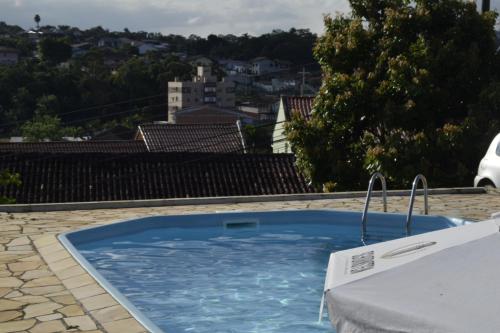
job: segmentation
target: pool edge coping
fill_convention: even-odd
[[[68,232],[64,233],[46,235],[34,241],[34,245],[37,251],[49,267],[49,268],[56,276],[92,319],[97,324],[98,328],[106,332],[110,332],[109,327],[120,321],[128,321],[127,324],[131,324],[132,332],[143,333],[141,332],[162,333],[166,333],[163,331],[154,331],[150,329],[157,326],[151,323],[153,327],[148,327],[143,323],[149,320],[140,320],[134,315],[142,313],[139,311],[132,311],[136,308],[131,304],[130,310],[126,305],[130,303],[119,293],[113,294],[114,287],[110,286],[105,279],[99,280],[100,276],[96,277],[93,273],[94,269],[91,266],[79,253],[71,251],[72,244],[62,236]],[[62,271],[76,267],[77,266],[83,268],[83,273],[76,276],[81,277],[85,275],[93,280],[93,283],[81,286],[73,287],[69,286],[66,281],[75,278],[75,277],[63,278],[61,274]],[[116,307],[119,306],[128,313],[128,317],[116,319],[104,322],[94,315],[97,312]],[[93,309],[86,304],[89,299],[106,296],[111,297],[115,304]],[[103,289],[103,292],[86,296],[81,296],[74,292],[76,289],[92,287],[90,286],[95,285],[99,288]],[[50,259],[55,252],[59,254],[64,251],[68,254],[63,259],[56,261]],[[69,259],[73,260],[75,264],[68,267],[58,268],[61,262]],[[114,221],[110,223],[117,223],[121,221]],[[46,245],[39,245],[40,241]],[[129,323],[131,319],[136,323]],[[85,260],[84,263],[79,259]]]
[[[194,198],[161,199],[141,200],[115,201],[86,202],[27,204],[0,205],[0,212],[15,213],[38,212],[65,211],[84,210],[107,209],[133,208],[158,207],[200,205],[219,204],[231,204],[246,203],[269,202],[300,201],[307,200],[325,200],[338,199],[363,198],[367,195],[365,191],[357,191],[353,192],[318,193],[306,194],[265,195],[261,196],[238,196],[216,197]],[[428,195],[461,194],[487,194],[488,192],[485,188],[465,187],[457,188],[437,188],[428,190]],[[410,196],[410,190],[392,190],[387,192],[387,196]],[[381,196],[381,191],[374,191],[372,196]],[[422,194],[423,190],[418,190],[417,194]]]
[[[132,318],[133,318],[150,333],[166,333],[161,329],[148,318],[119,291],[86,260],[73,245],[66,236],[72,232],[66,232],[55,236],[63,247],[72,257],[86,272],[86,274],[90,275],[98,285],[104,289],[114,300],[128,312]],[[127,221],[116,221],[111,224],[126,222]],[[75,230],[74,233],[82,230]],[[97,228],[100,226],[95,226],[92,228]]]

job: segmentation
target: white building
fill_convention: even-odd
[[[250,73],[250,70],[251,66],[248,62],[236,60],[228,59],[226,60],[220,60],[219,63],[223,68],[224,71],[229,75],[246,74]]]
[[[290,63],[285,61],[276,60],[272,60],[264,57],[260,57],[252,60],[250,64],[251,64],[251,72],[255,75],[264,75],[264,74],[280,72],[287,71],[290,69]]]
[[[234,108],[236,100],[235,91],[235,86],[234,82],[221,81],[217,81],[217,77],[212,74],[210,67],[199,66],[197,69],[197,74],[192,81],[186,81],[182,82],[176,81],[168,83],[168,117],[169,121],[175,119],[175,113],[183,109],[203,105],[211,105],[222,108]]]
[[[292,115],[296,114],[301,118],[308,119],[312,116],[314,97],[283,96],[281,98],[275,126],[273,133],[273,144],[272,142],[273,153],[291,153],[292,151],[290,144],[288,141],[284,132],[286,123],[292,119]]]

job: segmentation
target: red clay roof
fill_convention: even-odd
[[[313,108],[314,97],[296,96],[282,96],[286,120],[290,120],[293,114],[298,113],[302,117],[308,120],[311,116]]]
[[[230,124],[148,124],[139,126],[140,134],[141,132],[147,147],[150,152],[194,152],[217,153],[243,153],[244,149],[241,134],[235,122]]]
[[[17,203],[41,203],[131,200],[173,198],[293,194],[313,192],[296,168],[293,155],[287,154],[262,155],[250,154],[166,153],[110,154],[83,154],[0,154],[0,170],[7,170],[20,174],[22,184],[18,186],[0,186],[0,196],[7,196],[15,199]]]

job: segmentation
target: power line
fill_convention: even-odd
[[[91,107],[78,109],[70,111],[57,114],[56,116],[64,116],[77,113],[98,109],[100,109],[112,106],[138,101],[150,99],[158,97],[166,96],[168,94],[159,94],[143,97],[131,99],[110,103],[99,105]],[[27,119],[18,120],[10,122],[0,125],[0,128],[10,127],[10,126],[23,123],[32,119],[33,118],[25,118]]]

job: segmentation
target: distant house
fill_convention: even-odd
[[[255,116],[261,121],[271,121],[275,122],[277,114],[279,107],[279,102],[271,101],[266,102],[258,103],[251,103],[247,102],[241,104],[237,106],[238,111]]]
[[[269,81],[265,81],[253,82],[253,86],[258,88],[266,92],[271,93],[277,93],[287,91],[293,91],[297,89],[298,85],[296,81],[292,79],[287,79],[273,78]]]
[[[72,50],[72,57],[74,57],[74,58],[83,56],[92,48],[92,44],[87,42],[83,42],[85,43],[72,44],[71,46]]]
[[[170,46],[166,43],[146,42],[134,42],[133,46],[136,46],[140,55],[144,55],[149,52],[164,52],[168,51],[169,47]]]
[[[225,108],[214,105],[206,104],[188,107],[175,111],[170,111],[168,117],[168,122],[172,124],[210,124],[227,123],[234,124],[238,121],[240,121],[244,124],[249,124],[259,120],[259,116],[256,114],[250,114],[243,110],[239,110],[235,108]]]
[[[14,65],[18,63],[19,59],[19,52],[17,49],[6,47],[0,46],[0,65]]]
[[[312,116],[314,97],[283,96],[281,99],[275,126],[273,133],[273,140],[272,147],[274,153],[291,153],[292,151],[289,143],[284,134],[285,123],[292,119],[292,115],[296,114],[301,118],[308,119]]]
[[[97,43],[97,46],[101,48],[116,48],[120,47],[121,43],[119,39],[117,38],[107,37],[103,37],[105,38],[100,38]]]
[[[290,155],[187,153],[70,153],[58,154],[36,153],[0,153],[0,170],[7,170],[20,175],[22,185],[16,186],[11,185],[0,187],[0,196],[12,197],[20,204],[108,201],[211,197],[268,195],[309,193],[313,191],[295,167],[294,157]]]
[[[283,61],[279,60],[272,60],[265,57],[259,57],[254,59],[250,62],[251,66],[251,72],[255,75],[264,75],[264,74],[280,72],[287,71],[290,69],[290,62]]]
[[[246,149],[241,127],[237,123],[227,124],[199,124],[185,125],[162,123],[140,125],[136,135],[136,139],[144,142],[149,152],[194,152],[217,153],[244,153]]]
[[[250,72],[250,67],[251,67],[249,63],[245,61],[241,61],[237,60],[227,59],[228,60],[223,60],[219,61],[219,64],[228,75],[247,74]]]

